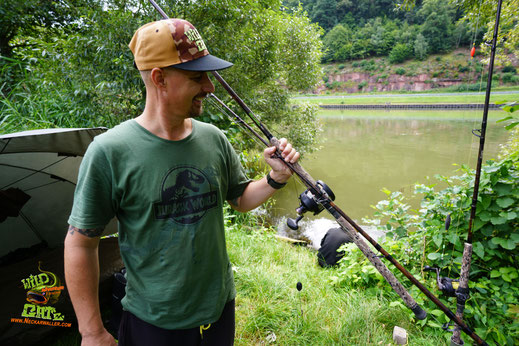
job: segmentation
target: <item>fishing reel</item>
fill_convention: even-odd
[[[459,280],[453,279],[446,277],[441,277],[440,274],[440,268],[436,268],[428,266],[424,266],[424,271],[436,271],[437,285],[441,292],[445,295],[451,297],[457,297],[457,291],[459,287]]]
[[[299,226],[298,225],[299,221],[304,217],[304,213],[309,211],[314,213],[313,215],[319,214],[324,208],[322,204],[325,200],[321,200],[317,197],[308,189],[299,196],[300,202],[300,206],[296,210],[298,215],[297,219],[287,218],[287,226],[293,230],[298,230]],[[335,200],[335,196],[331,189],[322,181],[318,180],[315,184],[322,194],[328,197],[333,201]]]

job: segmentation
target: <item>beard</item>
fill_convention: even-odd
[[[202,106],[200,107],[191,107],[189,114],[189,117],[194,118],[199,117],[203,112],[203,108]]]
[[[200,103],[200,105],[198,105],[198,102],[193,102],[190,109],[189,112],[189,116],[193,118],[199,117],[203,112],[203,100],[201,100]],[[203,96],[204,97],[206,96],[205,92],[203,95],[197,95],[197,97]]]

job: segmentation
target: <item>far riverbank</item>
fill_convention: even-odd
[[[292,100],[296,103],[308,102],[313,104],[322,105],[398,105],[404,104],[421,105],[445,104],[452,105],[484,105],[485,97],[485,92],[469,93],[443,93],[419,93],[397,94],[362,94],[336,95],[294,96]],[[519,101],[519,90],[508,90],[506,91],[496,91],[491,93],[490,98],[490,103],[493,107],[498,108],[500,104],[515,101]]]

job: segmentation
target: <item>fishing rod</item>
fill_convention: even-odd
[[[275,156],[283,162],[297,175],[308,189],[300,195],[301,205],[297,210],[298,216],[296,220],[289,220],[289,226],[295,228],[305,212],[311,211],[316,215],[325,209],[333,216],[341,227],[352,239],[357,246],[402,299],[407,307],[413,311],[417,319],[425,319],[427,314],[416,302],[394,275],[372,251],[360,237],[359,233],[369,242],[388,260],[445,313],[447,317],[457,324],[462,330],[480,345],[488,345],[458,317],[452,312],[408,271],[336,205],[332,202],[335,197],[329,187],[321,181],[316,181],[297,163],[291,164],[283,159],[279,151],[279,142],[261,122],[244,102],[228,84],[218,72],[210,71],[215,78],[268,139],[270,144],[277,148]],[[170,19],[154,0],[148,0],[164,19]],[[231,114],[242,124],[246,123],[238,115],[231,111]],[[220,99],[219,103],[228,110],[231,110]],[[255,136],[260,134],[254,131]],[[219,99],[213,96],[217,101]]]
[[[472,133],[480,139],[478,154],[477,164],[475,172],[474,187],[471,203],[470,215],[468,225],[467,238],[464,244],[460,274],[458,280],[439,276],[440,268],[433,268],[425,265],[424,270],[429,271],[436,271],[437,285],[440,290],[447,296],[452,297],[456,297],[456,315],[462,320],[466,303],[470,296],[470,292],[468,287],[473,247],[472,242],[473,233],[472,231],[477,209],[477,203],[479,191],[486,131],[491,89],[494,64],[497,42],[502,0],[499,0],[497,5],[496,16],[491,47],[491,51],[488,68],[487,86],[485,92],[485,97],[481,128],[473,130]],[[451,346],[462,346],[464,343],[462,339],[459,327],[455,326],[452,331]],[[450,214],[446,221],[446,225],[445,229],[449,230],[450,218]],[[475,42],[470,54],[472,59],[475,52]],[[444,326],[447,331],[448,325]]]
[[[474,221],[476,214],[478,196],[482,165],[486,131],[489,106],[492,81],[493,70],[497,43],[502,0],[499,0],[498,2],[489,64],[489,68],[487,80],[487,85],[481,127],[479,134],[473,133],[480,138],[480,139],[474,187],[468,229],[467,239],[464,245],[464,249],[462,257],[462,263],[459,280],[459,287],[456,291],[457,308],[456,312],[456,316],[462,320],[466,302],[469,298],[469,289],[468,285],[472,254],[472,240],[473,234],[472,230]],[[455,327],[451,339],[451,346],[463,345],[464,343],[461,339],[459,327]]]

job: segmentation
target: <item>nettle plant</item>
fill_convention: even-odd
[[[473,251],[469,284],[471,296],[467,303],[464,318],[475,331],[488,342],[501,344],[516,345],[519,336],[519,150],[499,162],[489,161],[483,166],[476,215],[473,227]],[[467,237],[469,216],[473,191],[474,171],[465,166],[461,166],[459,175],[450,177],[436,176],[447,187],[439,191],[435,190],[435,185],[415,185],[415,194],[423,194],[419,210],[413,210],[402,193],[383,190],[389,197],[376,205],[373,219],[363,221],[387,232],[381,245],[435,294],[442,295],[437,288],[435,275],[422,269],[427,265],[440,268],[442,276],[458,278],[460,269],[464,243]],[[342,259],[340,267],[332,280],[334,284],[390,291],[390,287],[362,255],[351,243],[342,248],[349,254]],[[411,287],[410,292],[429,314],[428,319],[418,322],[425,326],[437,328],[449,320],[434,304],[426,299],[416,287]],[[455,312],[456,306],[455,298],[442,297],[443,302]],[[393,305],[402,305],[395,293]],[[446,230],[446,219],[451,224]],[[402,283],[408,282],[401,274]]]

